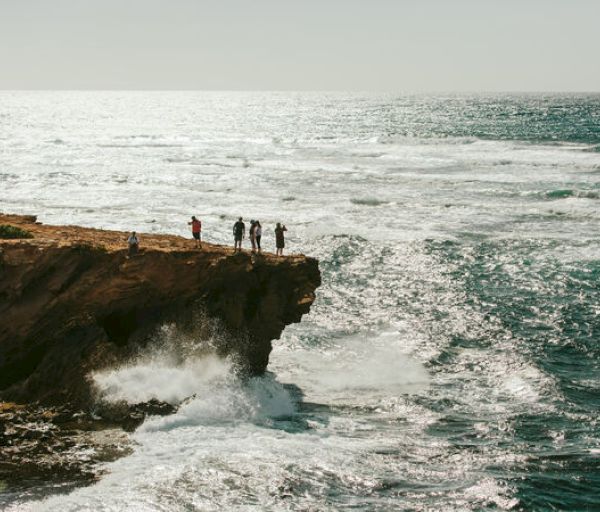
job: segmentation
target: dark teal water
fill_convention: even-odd
[[[543,373],[552,377],[553,384],[543,400],[551,407],[546,412],[523,411],[511,417],[511,438],[508,448],[516,453],[526,453],[527,459],[511,466],[508,472],[500,465],[495,468],[499,476],[515,488],[520,508],[527,510],[555,509],[566,510],[594,510],[599,507],[600,477],[597,442],[599,432],[600,396],[598,385],[600,378],[600,322],[598,308],[600,301],[600,262],[596,260],[573,261],[566,263],[550,258],[541,265],[535,261],[534,253],[559,250],[561,244],[555,241],[536,242],[526,241],[493,242],[482,241],[477,244],[433,244],[431,249],[439,258],[456,263],[456,272],[462,276],[468,276],[465,282],[468,306],[476,308],[484,317],[497,319],[494,331],[488,331],[485,339],[475,340],[457,339],[442,357],[451,358],[452,351],[465,347],[480,346],[490,351],[508,335],[514,342],[514,348]],[[457,442],[469,442],[468,435],[462,431]],[[465,249],[471,254],[468,264],[464,258]]]
[[[600,144],[600,94],[583,95],[579,94],[544,94],[510,95],[499,95],[451,96],[432,98],[427,96],[398,100],[390,112],[390,135],[458,137],[474,137],[489,140],[511,140],[528,141],[533,143],[564,142],[595,144]],[[402,105],[406,105],[411,113],[409,117],[402,116]]]

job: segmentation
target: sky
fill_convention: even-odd
[[[569,91],[600,92],[600,0],[0,0],[0,89],[53,89],[342,90],[410,92],[459,91]]]

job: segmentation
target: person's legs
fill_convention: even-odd
[[[258,250],[259,254],[261,251],[261,247],[260,243],[261,239],[261,236],[257,236],[256,239],[256,243]]]

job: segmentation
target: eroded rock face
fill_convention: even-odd
[[[266,369],[272,339],[278,339],[286,325],[300,320],[309,310],[320,282],[318,263],[315,259],[303,256],[279,258],[269,254],[255,257],[248,252],[234,254],[231,248],[207,244],[199,251],[191,241],[177,236],[140,234],[141,252],[128,259],[126,245],[127,233],[68,226],[46,226],[35,222],[35,217],[0,215],[0,225],[16,226],[33,234],[33,239],[0,239],[0,400],[84,403],[90,398],[85,376],[91,371],[109,366],[131,354],[132,347],[141,345],[162,322],[188,318],[191,309],[202,306],[208,318],[217,319],[228,334],[217,350],[223,354],[236,354],[248,372],[259,373]]]

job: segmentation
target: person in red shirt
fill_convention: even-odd
[[[197,248],[201,248],[201,231],[202,225],[200,220],[198,220],[194,215],[190,218],[193,219],[187,224],[192,226],[192,233],[194,240],[195,238]]]

